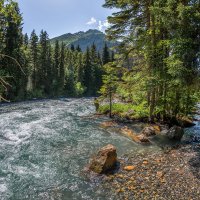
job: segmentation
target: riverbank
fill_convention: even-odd
[[[150,137],[151,145],[159,145],[162,150],[157,152],[153,152],[145,151],[141,153],[137,152],[125,155],[119,158],[120,166],[117,172],[106,176],[103,182],[104,187],[112,192],[115,199],[131,200],[134,199],[144,199],[149,200],[153,199],[162,200],[172,200],[176,199],[181,200],[198,200],[200,195],[200,136],[200,126],[198,113],[196,113],[196,126],[185,129],[185,134],[182,140],[177,142],[166,145],[166,141],[163,143],[159,143],[163,140],[156,141],[152,141]],[[145,126],[150,126],[146,123],[136,123],[136,121],[124,118],[125,120],[118,120],[115,119],[104,123],[104,128],[112,130],[124,130],[120,128],[128,125],[128,130],[132,130],[134,134],[138,135]],[[160,136],[160,133],[155,137]]]
[[[164,125],[169,125],[167,126],[172,127],[174,125],[180,126],[184,128],[190,127],[195,125],[196,124],[192,122],[196,120],[195,115],[199,112],[198,107],[195,108],[191,114],[186,116],[184,115],[171,116],[166,117],[164,120],[160,118],[155,116],[153,120],[150,122],[149,119],[149,111],[148,109],[144,107],[138,108],[137,106],[127,103],[125,103],[117,102],[112,104],[112,112],[110,115],[110,108],[109,104],[105,103],[104,103],[99,107],[98,112],[100,114],[108,116],[112,115],[112,119],[120,123],[131,123],[135,122],[151,123],[156,124],[156,123]]]
[[[178,148],[174,148],[168,151],[150,154],[137,154],[130,156],[125,156],[120,159],[120,168],[116,174],[105,177],[104,187],[111,190],[115,195],[117,199],[131,200],[132,199],[146,199],[148,200],[152,199],[167,200],[171,199],[188,200],[199,200],[200,190],[199,186],[200,184],[200,144],[195,145],[183,145]]]

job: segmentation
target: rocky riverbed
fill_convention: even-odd
[[[150,155],[148,154],[136,154],[132,156],[125,156],[119,160],[121,164],[117,173],[108,175],[104,177],[104,187],[112,191],[115,195],[116,199],[130,200],[135,199],[152,199],[167,200],[171,199],[186,200],[199,200],[200,196],[200,187],[199,189],[200,181],[200,144],[194,145],[183,145],[164,152],[154,153]]]
[[[184,130],[185,133],[181,141],[174,142],[170,140],[167,141],[163,139],[159,132],[155,134],[155,138],[149,138],[149,145],[157,145],[161,147],[161,150],[156,152],[152,151],[136,152],[122,156],[119,159],[120,165],[116,171],[112,173],[103,176],[103,186],[107,191],[111,191],[113,195],[113,199],[132,200],[134,199],[139,200],[148,200],[152,199],[163,200],[172,200],[176,199],[181,200],[200,200],[200,187],[199,189],[200,181],[200,125],[199,114],[196,120],[196,126]],[[130,125],[126,126],[112,121],[101,123],[101,126],[107,129],[116,130],[121,134],[127,137],[137,143],[144,145],[142,141],[137,141],[139,133],[140,136],[144,131],[145,124]],[[158,126],[150,126],[156,130]]]

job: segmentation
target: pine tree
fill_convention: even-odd
[[[79,83],[83,84],[84,73],[83,60],[83,55],[84,54],[80,53],[77,55],[76,70],[76,82],[81,82]]]
[[[71,51],[75,51],[75,48],[73,44],[71,44],[71,48],[70,46]]]
[[[119,80],[118,73],[116,69],[116,67],[114,63],[110,63],[105,65],[104,64],[105,71],[105,75],[103,75],[103,86],[102,86],[100,91],[104,98],[108,98],[109,100],[109,117],[112,118],[112,111],[113,97],[116,92]]]
[[[48,61],[49,57],[48,59],[49,43],[48,36],[47,32],[42,30],[40,34],[40,38],[39,42],[40,48],[39,62],[38,67],[38,86],[42,93],[43,92],[45,94],[49,94],[48,87],[48,83],[47,78],[48,80],[47,72],[49,67],[48,64],[49,64]]]
[[[92,85],[92,95],[97,95],[97,93],[99,90],[102,84],[102,69],[98,56],[96,45],[93,42],[93,45],[91,47],[91,64],[92,68],[91,72],[92,74],[91,78],[92,77],[91,81]]]
[[[23,44],[25,48],[26,49],[27,49],[29,44],[29,38],[27,32],[23,37]]]
[[[72,49],[68,49],[66,50],[66,54],[65,58],[66,62],[65,65],[66,63],[65,77],[64,94],[68,96],[74,96],[75,94],[75,76],[74,59],[74,53],[76,52],[72,51],[70,50]]]
[[[111,60],[110,58],[111,62],[114,62],[115,60],[114,56],[115,58],[115,54],[113,50],[111,53]]]
[[[91,59],[90,50],[88,46],[84,56],[84,76],[83,81],[84,79],[84,85],[86,88],[85,94],[90,96],[92,92],[91,86],[92,87],[93,74],[92,69]]]
[[[104,45],[102,56],[102,59],[103,65],[108,64],[106,63],[110,62],[110,55],[109,50],[106,42]]]
[[[100,65],[102,66],[103,65],[101,55],[99,51],[98,54],[98,60]]]
[[[56,97],[59,93],[59,84],[60,68],[60,47],[58,39],[55,44],[54,53],[54,63],[53,67],[54,79],[53,83],[54,89],[54,94]]]
[[[64,89],[65,79],[65,46],[63,42],[61,45],[60,61],[60,67],[59,82],[59,86],[60,94],[62,94]]]
[[[55,74],[52,72],[54,72],[53,70],[53,66],[54,62],[53,61],[52,48],[49,42],[47,44],[47,56],[46,65],[47,63],[46,70],[46,76],[45,87],[45,91],[48,97],[49,95],[50,97],[53,96],[53,82]]]
[[[32,69],[33,91],[37,89],[38,88],[37,81],[37,75],[38,61],[39,63],[38,58],[39,54],[38,43],[38,39],[39,41],[37,34],[36,36],[35,30],[33,30],[30,37],[30,49],[31,59]]]
[[[82,52],[82,51],[79,44],[76,48],[76,49],[78,52]]]

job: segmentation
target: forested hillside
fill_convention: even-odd
[[[1,1],[0,36],[0,62],[1,68],[0,73],[1,77],[0,81],[1,85],[0,89],[1,99],[8,100],[17,100],[42,97],[75,96],[92,96],[97,95],[101,87],[102,98],[118,99],[120,103],[113,106],[113,112],[133,118],[148,117],[150,121],[158,120],[179,115],[188,115],[199,100],[200,48],[199,37],[200,39],[200,14],[200,6],[198,1],[178,1],[164,0],[132,2],[124,0],[118,2],[110,0],[106,0],[104,7],[117,9],[117,12],[108,18],[111,27],[106,31],[107,37],[110,41],[121,41],[115,51],[117,54],[114,60],[114,53],[109,51],[109,44],[103,42],[95,44],[97,38],[103,39],[104,34],[96,30],[90,30],[86,32],[80,32],[76,34],[67,34],[50,41],[47,32],[42,30],[38,37],[34,30],[30,36],[22,34],[22,28],[23,20],[17,3],[12,1]],[[106,112],[110,109],[105,105],[100,108],[100,111]],[[99,51],[100,46],[103,46],[103,50]],[[102,80],[104,84],[102,88]]]
[[[102,51],[99,53],[96,46],[93,42],[92,45],[87,47],[85,52],[83,52],[79,45],[76,46],[72,45],[69,49],[63,42],[55,41],[55,45],[51,45],[47,32],[42,30],[39,36],[33,30],[30,36],[22,34],[23,26],[23,20],[17,3],[13,1],[0,1],[0,93],[1,101],[14,100],[22,100],[34,98],[54,97],[63,96],[71,96],[75,97],[80,96],[96,96],[102,84],[103,65],[113,60],[113,53],[110,52],[106,43],[102,43],[103,47]]]
[[[107,19],[111,25],[106,33],[109,39],[116,39],[121,41],[118,59],[105,67],[107,74],[104,78],[104,86],[101,91],[105,97],[114,97],[119,99],[125,103],[113,105],[113,113],[131,118],[148,117],[151,122],[157,119],[165,119],[169,117],[189,114],[199,100],[200,83],[199,85],[200,65],[200,6],[199,1],[177,0],[132,1],[124,0],[120,1],[106,0],[104,6],[105,7],[119,10]],[[101,112],[105,112],[110,108],[103,106]]]
[[[55,44],[56,40],[57,40],[61,43],[63,42],[67,47],[71,47],[71,45],[76,46],[78,46],[78,44],[84,53],[86,51],[88,46],[92,46],[93,42],[96,45],[97,51],[102,51],[105,43],[107,43],[108,47],[110,48],[115,46],[119,43],[112,41],[110,41],[106,40],[106,37],[104,33],[100,31],[94,29],[94,30],[91,29],[85,32],[81,31],[77,33],[72,34],[70,33],[59,36],[50,40],[51,44]]]

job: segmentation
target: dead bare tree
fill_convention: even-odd
[[[12,76],[0,76],[0,86],[4,88],[4,91],[7,91],[8,87],[12,87],[12,84],[11,86],[7,80],[6,82],[6,79],[13,78]],[[22,67],[18,61],[14,58],[8,55],[2,54],[0,54],[0,57],[6,57],[14,61],[20,69],[23,74],[26,75]],[[0,103],[1,101],[10,102],[10,101],[3,97],[1,93],[0,96]]]

